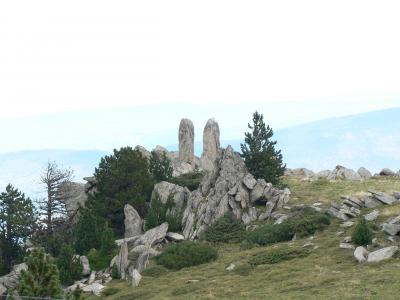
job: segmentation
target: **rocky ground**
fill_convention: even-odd
[[[132,281],[114,280],[109,283],[103,292],[103,299],[265,299],[266,297],[276,299],[397,299],[400,291],[398,280],[400,273],[400,255],[395,250],[399,244],[397,232],[399,226],[397,218],[400,214],[400,203],[396,200],[390,204],[382,202],[371,208],[360,205],[358,215],[353,218],[349,213],[345,221],[334,217],[330,226],[325,230],[314,235],[293,241],[244,250],[238,245],[225,244],[217,245],[219,256],[215,262],[167,273],[158,277],[142,276],[139,287],[132,287]],[[350,202],[369,197],[378,202],[381,195],[375,191],[383,192],[385,196],[395,198],[395,191],[400,191],[400,179],[393,177],[372,178],[358,182],[340,181],[331,182],[326,180],[306,181],[292,177],[284,179],[293,194],[287,206],[294,206],[303,204],[314,205],[317,209],[328,210],[332,207],[332,202],[340,206]],[[258,266],[248,272],[243,273],[236,271],[252,257],[261,252],[285,247],[309,249],[311,253],[309,256],[275,264]],[[374,242],[366,249],[355,249],[350,237],[358,217],[366,216],[376,225]],[[385,251],[393,257],[377,262],[358,262],[361,256],[372,261],[382,257]],[[278,212],[284,214],[287,209],[283,207]],[[155,264],[151,258],[149,266]]]

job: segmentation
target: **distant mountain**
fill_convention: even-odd
[[[400,108],[394,108],[344,117],[328,119],[275,131],[274,137],[278,142],[277,147],[281,149],[286,163],[290,168],[305,167],[315,170],[332,169],[338,164],[355,169],[361,166],[365,166],[373,172],[377,172],[384,167],[388,167],[394,170],[400,170]],[[38,182],[39,174],[48,161],[56,161],[65,167],[69,167],[75,171],[75,178],[79,181],[85,176],[90,176],[99,162],[101,157],[109,152],[97,150],[37,150],[0,154],[0,189],[10,182],[33,197],[40,195],[41,190]],[[225,148],[229,143],[239,152],[242,139],[222,140],[221,145]],[[174,141],[176,137],[170,137],[166,142],[165,137],[163,141],[152,141],[153,145],[160,144],[168,145],[168,141]],[[202,142],[195,142],[195,155],[201,155]],[[166,148],[176,151],[178,147],[175,143]],[[108,140],[114,136],[106,133]],[[243,132],[238,132],[236,136],[241,137]],[[120,135],[127,135],[129,129]],[[99,138],[101,138],[101,133],[97,131]],[[134,128],[139,132],[140,128]]]
[[[36,151],[24,151],[4,154],[0,154],[0,187],[2,191],[9,182],[33,198],[37,198],[43,196],[43,191],[39,183],[39,178],[43,169],[49,161],[56,161],[60,167],[69,168],[74,171],[74,180],[83,182],[82,177],[89,176],[94,173],[94,169],[98,164],[101,157],[107,154],[107,152],[95,150],[80,151],[68,150],[38,150]]]

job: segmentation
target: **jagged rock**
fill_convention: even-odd
[[[59,189],[60,197],[64,200],[65,204],[66,211],[69,218],[73,219],[74,222],[78,220],[75,217],[80,207],[84,207],[86,202],[88,198],[86,191],[85,184],[81,183],[73,182],[66,182],[60,186],[60,191]]]
[[[170,232],[169,231],[166,235],[166,238],[171,241],[178,242],[186,240],[184,239],[186,238],[182,235],[178,233]]]
[[[138,145],[133,149],[141,153],[144,158],[149,159],[151,158],[151,152],[146,149],[145,147]]]
[[[125,238],[127,238],[137,236],[142,234],[142,223],[143,223],[141,218],[137,211],[131,206],[131,205],[127,204],[124,207],[124,212],[125,218],[124,222],[125,226]]]
[[[27,270],[28,268],[26,264],[25,263],[21,263],[13,266],[10,273],[1,277],[0,278],[0,284],[6,288],[6,289],[10,290],[14,289],[17,285],[18,284],[20,275],[23,270]]]
[[[355,259],[360,263],[362,263],[366,261],[367,260],[368,252],[364,247],[360,246],[355,249],[354,254]]]
[[[334,206],[330,206],[327,210],[328,215],[335,218],[346,221],[350,218],[349,217],[341,211],[335,207]]]
[[[396,246],[392,246],[390,247],[382,248],[382,249],[369,253],[368,256],[367,261],[370,262],[380,262],[380,261],[392,258],[394,254],[398,251],[398,247]]]
[[[262,200],[264,195],[264,191],[267,186],[267,184],[265,180],[263,179],[258,179],[256,184],[251,191],[250,196],[250,202],[253,203],[257,201]]]
[[[91,274],[91,270],[88,258],[85,256],[81,256],[80,255],[79,260],[81,264],[83,269],[82,270],[82,274],[83,276],[87,276]]]
[[[292,170],[291,171],[291,176],[297,177],[303,179],[314,179],[315,177],[315,173],[312,171],[308,169],[304,168],[297,168]]]
[[[383,231],[392,236],[397,235],[400,231],[400,225],[398,224],[386,224],[388,223],[385,224],[384,223],[382,227]]]
[[[383,192],[379,192],[372,189],[369,189],[368,192],[371,193],[374,198],[379,201],[383,203],[384,204],[390,205],[397,201],[396,200],[395,198]]]
[[[250,190],[252,190],[257,183],[257,182],[251,174],[250,173],[246,175],[243,179],[243,181],[242,181],[245,186]]]
[[[159,255],[161,253],[153,249],[149,248],[141,253],[140,254],[135,263],[135,269],[140,273],[146,268],[151,258]]]
[[[201,166],[203,170],[208,171],[212,171],[215,167],[219,158],[220,154],[220,133],[218,123],[213,119],[209,119],[207,122],[203,132],[203,152],[201,158]]]
[[[137,287],[138,287],[142,277],[138,271],[139,270],[133,269],[130,270],[130,275],[132,279],[132,286]]]
[[[147,231],[136,240],[135,239],[134,246],[142,245],[145,245],[150,247],[162,241],[165,237],[167,233],[168,229],[168,223],[164,223],[158,226]]]
[[[357,172],[361,177],[361,178],[366,179],[368,179],[372,177],[372,175],[370,171],[363,167],[360,167]]]
[[[377,210],[375,210],[365,215],[364,216],[365,220],[369,221],[373,221],[377,219],[379,215],[379,211]]]
[[[399,224],[400,222],[400,216],[399,216],[392,218],[387,221],[387,223],[392,224]]]
[[[182,119],[180,123],[179,130],[178,139],[179,137],[179,158],[180,162],[191,164],[195,163],[194,162],[194,127],[192,121],[188,119]]]
[[[377,200],[373,197],[372,197],[367,196],[363,198],[364,206],[367,208],[375,208],[382,205],[384,204],[382,202]]]
[[[336,166],[336,167],[330,174],[327,178],[329,180],[341,180],[358,181],[362,180],[361,176],[353,170],[346,168],[342,166]]]
[[[116,265],[121,279],[126,279],[126,272],[128,268],[129,264],[128,255],[129,253],[128,248],[128,244],[127,242],[123,242],[120,248],[120,250],[118,256],[116,260]]]
[[[396,173],[390,169],[389,168],[385,168],[381,170],[379,174],[381,176],[396,176]]]
[[[96,279],[96,271],[92,271],[89,277],[88,282],[89,285],[93,283]]]
[[[185,204],[190,194],[190,192],[188,188],[177,185],[168,182],[162,181],[164,182],[157,183],[154,187],[152,194],[152,199],[158,197],[163,204],[167,203],[168,199],[172,198],[174,205],[171,212],[173,215],[177,215],[181,214]]]

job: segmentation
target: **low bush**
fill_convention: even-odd
[[[266,264],[275,264],[280,262],[289,260],[297,258],[302,258],[307,256],[310,254],[310,250],[299,248],[288,248],[287,247],[283,248],[273,249],[256,254],[249,260],[249,264],[253,266],[261,265]]]
[[[300,217],[297,217],[289,221],[289,223],[292,227],[294,232],[300,237],[308,236],[314,234],[318,230],[322,230],[327,227],[330,223],[330,218],[325,214],[315,211],[311,209],[307,209],[302,212]]]
[[[179,216],[174,215],[169,212],[174,206],[173,195],[171,194],[169,198],[165,204],[157,197],[153,198],[151,202],[151,206],[149,209],[145,218],[145,229],[146,231],[153,228],[158,226],[165,222],[169,223],[168,224],[168,230],[171,232],[181,232],[182,230],[181,222],[182,218],[179,214]]]
[[[160,265],[155,265],[150,267],[149,267],[142,271],[141,275],[151,277],[158,277],[163,275],[167,273],[168,271],[166,268]]]
[[[243,265],[239,265],[234,269],[233,273],[242,276],[246,276],[250,275],[250,273],[253,269],[253,267],[249,264],[241,264]]]
[[[120,291],[118,288],[108,287],[109,288],[105,288],[102,292],[101,294],[104,298],[105,297],[109,296],[114,295]]]
[[[57,266],[59,270],[60,280],[62,284],[69,285],[73,284],[76,280],[81,279],[82,270],[82,266],[79,260],[74,257],[74,252],[71,246],[67,245],[62,248],[61,249],[59,257],[57,259]]]
[[[218,255],[217,250],[211,246],[207,244],[198,242],[193,242],[187,241],[182,243],[176,244],[166,248],[162,254],[156,257],[157,264],[161,265],[169,269],[173,270],[177,270],[181,269],[185,267],[189,267],[198,265],[212,261],[216,260]]]
[[[364,246],[368,245],[372,243],[373,236],[373,232],[370,226],[364,218],[361,218],[355,228],[352,234],[352,240],[356,245],[360,246]]]
[[[103,254],[102,252],[95,249],[91,249],[88,253],[87,256],[91,269],[97,271],[103,270],[109,266],[112,258],[110,255]]]
[[[292,239],[295,233],[292,226],[288,223],[279,224],[275,225],[269,224],[264,225],[257,228],[248,234],[247,239],[250,243],[254,243],[260,245],[266,245],[279,242],[288,241]]]
[[[242,241],[245,235],[246,229],[243,223],[231,214],[229,212],[213,224],[209,226],[205,233],[205,239],[211,242],[234,243],[238,243]]]
[[[198,171],[194,171],[194,172],[187,173],[173,178],[169,180],[170,182],[181,186],[186,187],[191,191],[197,190],[202,180],[204,175],[202,172]]]

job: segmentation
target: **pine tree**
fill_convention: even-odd
[[[159,153],[155,152],[157,151],[152,151],[152,154],[149,162],[149,166],[150,172],[155,182],[167,181],[171,179],[172,177],[173,172],[173,168],[169,159],[166,155],[165,152]]]
[[[25,261],[28,267],[26,271],[21,272],[20,280],[17,286],[17,290],[20,296],[28,297],[59,298],[63,298],[63,292],[59,278],[59,273],[57,267],[53,262],[51,257],[45,253],[42,249],[35,249],[26,257]]]
[[[82,270],[82,266],[80,262],[74,255],[74,251],[70,245],[67,245],[61,248],[60,254],[57,260],[57,265],[59,270],[61,283],[69,285],[73,284],[77,280],[81,278]]]
[[[77,254],[84,255],[91,249],[94,248],[99,249],[101,245],[100,240],[99,226],[98,221],[95,216],[92,210],[86,209],[81,210],[79,220],[74,229],[74,247]]]
[[[253,125],[248,124],[248,128],[252,131],[245,133],[245,143],[241,145],[242,154],[241,155],[244,159],[248,170],[257,178],[262,178],[273,184],[279,184],[280,177],[284,174],[286,166],[283,162],[283,158],[280,150],[276,150],[275,147],[277,142],[270,139],[273,137],[273,129],[265,125],[262,114],[260,114],[256,111],[253,115]]]
[[[9,271],[12,264],[14,264],[23,254],[22,245],[33,232],[36,220],[34,207],[31,200],[22,193],[9,184],[4,192],[0,194],[0,235],[1,273],[5,273]]]

